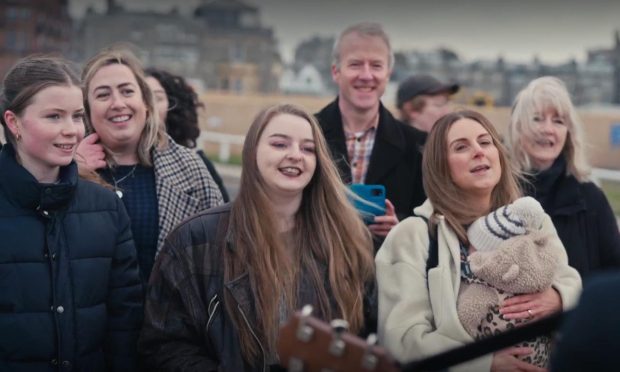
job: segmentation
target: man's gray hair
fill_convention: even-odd
[[[390,69],[393,67],[394,61],[394,56],[389,37],[381,25],[382,24],[371,22],[361,22],[348,27],[340,33],[334,44],[332,52],[332,64],[339,68],[341,60],[340,49],[343,38],[348,34],[355,33],[361,36],[370,37],[378,37],[382,39],[388,48],[388,65]]]

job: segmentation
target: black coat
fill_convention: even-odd
[[[618,315],[620,286],[620,275],[616,273],[602,275],[596,275],[586,284],[578,306],[571,312],[561,330],[561,337],[551,359],[551,372],[606,371],[620,371],[620,359],[617,354],[620,349],[620,319]]]
[[[593,272],[604,269],[620,269],[620,234],[615,216],[603,192],[594,184],[590,182],[580,183],[574,176],[566,174],[566,164],[561,156],[550,169],[534,176],[532,184],[525,188],[527,193],[539,200],[545,211],[551,218],[562,242],[566,249],[570,265],[579,271],[580,275],[585,278]]]
[[[421,149],[427,137],[424,133],[405,124],[395,119],[392,115],[384,106],[380,104],[379,122],[367,172],[364,184],[380,184],[386,187],[386,196],[395,207],[397,217],[401,220],[413,214],[413,209],[423,203],[426,198],[422,182],[422,154]],[[342,119],[338,104],[338,98],[320,111],[316,116],[321,126],[334,160],[339,169],[341,177],[346,184],[351,183],[351,174]]]
[[[130,371],[136,368],[136,343],[142,316],[142,293],[134,247],[129,226],[129,219],[121,202],[112,192],[98,185],[78,179],[76,163],[61,168],[59,184],[41,184],[24,168],[15,161],[15,154],[11,145],[5,145],[0,153],[0,276],[0,371],[105,371]]]
[[[145,320],[139,343],[140,352],[147,370],[168,371],[258,371],[268,369],[269,357],[259,339],[255,337],[261,351],[260,359],[254,366],[244,362],[237,330],[224,303],[224,291],[229,292],[236,304],[235,309],[240,312],[248,327],[255,332],[257,319],[249,275],[245,273],[229,281],[224,280],[223,261],[223,249],[236,249],[229,238],[230,203],[200,213],[186,220],[171,232],[157,258],[149,283],[145,305]],[[369,293],[364,302],[366,331],[374,332],[376,328],[376,317],[377,307],[374,282],[368,286]],[[300,296],[312,303],[313,294],[301,291]]]

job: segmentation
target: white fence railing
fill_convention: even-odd
[[[600,168],[593,168],[592,171],[592,178],[594,182],[600,186],[600,182],[603,180],[608,180],[616,182],[620,182],[620,171]]]
[[[200,148],[203,142],[208,142],[215,143],[219,144],[219,151],[218,155],[221,162],[228,162],[230,158],[230,145],[243,145],[246,136],[240,135],[235,135],[222,133],[218,132],[208,131],[202,130],[200,135],[196,142]]]
[[[245,138],[243,135],[235,135],[218,132],[202,130],[197,142],[200,147],[203,142],[207,142],[219,144],[219,160],[222,162],[228,162],[230,158],[230,145],[243,145]],[[600,168],[592,168],[592,180],[599,185],[602,180],[608,180],[618,182],[620,182],[620,171]]]

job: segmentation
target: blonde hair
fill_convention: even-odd
[[[437,224],[437,216],[442,214],[448,224],[456,234],[461,242],[468,243],[466,231],[464,227],[480,217],[462,196],[463,191],[458,187],[452,179],[448,159],[448,144],[447,139],[448,133],[453,124],[462,119],[469,119],[479,123],[489,134],[498,152],[501,168],[500,180],[491,193],[491,204],[489,210],[494,210],[515,200],[521,196],[518,180],[520,176],[518,171],[511,162],[496,130],[490,121],[480,113],[469,110],[461,110],[446,115],[439,119],[430,132],[424,149],[422,169],[424,189],[434,208],[434,214],[430,222],[431,227]]]
[[[245,272],[249,275],[257,316],[257,335],[267,347],[268,351],[274,352],[279,322],[279,303],[283,300],[289,310],[299,306],[297,293],[301,271],[308,275],[304,278],[315,292],[319,304],[318,313],[328,319],[340,317],[348,321],[352,332],[358,332],[364,325],[363,302],[366,284],[374,278],[373,246],[370,234],[355,210],[347,199],[344,186],[329,155],[327,144],[314,117],[301,108],[293,105],[281,104],[263,110],[255,119],[246,136],[242,154],[243,163],[239,192],[232,206],[230,221],[234,249],[224,249],[225,280],[232,280]],[[276,228],[276,217],[271,207],[270,197],[256,162],[256,151],[262,133],[273,118],[281,114],[291,114],[302,118],[310,124],[315,142],[316,168],[311,180],[303,191],[302,201],[295,217],[295,223],[292,234],[294,247],[285,247]],[[227,309],[238,330],[243,356],[250,363],[256,362],[259,352],[251,331],[237,310],[230,294],[225,291],[224,298]],[[328,279],[327,284],[320,270],[322,265],[326,266]]]
[[[585,152],[585,143],[582,124],[573,104],[565,84],[558,78],[547,76],[533,80],[518,94],[512,107],[511,120],[508,129],[508,137],[511,155],[514,161],[522,171],[528,172],[532,170],[532,163],[529,155],[522,146],[523,141],[528,138],[535,138],[537,131],[537,124],[533,120],[534,116],[552,108],[564,119],[568,129],[567,138],[562,153],[567,162],[567,172],[581,182],[587,181],[591,170]]]
[[[139,60],[130,50],[113,47],[108,49],[104,49],[90,59],[86,64],[82,72],[82,77],[84,96],[84,104],[86,113],[85,118],[86,129],[90,132],[95,131],[90,118],[90,107],[88,101],[88,92],[91,81],[95,74],[103,67],[115,64],[120,64],[129,68],[135,77],[142,95],[146,110],[145,127],[139,139],[137,153],[140,164],[146,166],[152,166],[151,150],[158,146],[162,147],[167,145],[167,137],[163,126],[159,125],[159,118],[156,110],[152,93],[146,81],[143,69]],[[116,165],[111,156],[106,155],[106,161],[111,165]]]

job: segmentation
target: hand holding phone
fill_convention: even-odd
[[[381,185],[351,184],[350,189],[354,195],[351,199],[354,206],[358,211],[366,224],[370,224],[374,223],[375,216],[383,216],[386,210],[385,197],[385,187]]]

